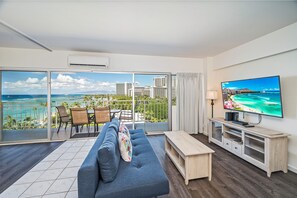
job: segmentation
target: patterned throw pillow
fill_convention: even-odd
[[[130,138],[124,133],[120,131],[118,134],[118,137],[119,147],[122,159],[127,162],[131,162],[132,160],[132,144]]]
[[[127,135],[129,139],[131,138],[130,135],[129,129],[127,128],[125,124],[121,124],[119,128],[119,132],[123,133]]]

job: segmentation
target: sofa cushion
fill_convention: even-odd
[[[111,127],[115,129],[115,131],[119,131],[120,122],[119,119],[115,118],[110,122],[109,128],[110,127],[111,129]]]
[[[127,162],[131,162],[132,158],[132,144],[130,138],[125,134],[127,133],[124,133],[120,131],[119,130],[118,136],[118,140],[120,152],[122,159]]]
[[[117,133],[113,127],[109,127],[105,135],[105,137],[102,143],[102,144],[98,150],[97,157],[99,165],[100,173],[103,182],[109,182],[113,181],[116,177],[118,170],[120,160],[120,156],[117,139]]]

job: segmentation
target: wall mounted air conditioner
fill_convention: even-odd
[[[108,67],[109,65],[109,58],[105,57],[91,56],[85,56],[69,55],[68,58],[68,66],[87,67],[92,67],[101,68],[103,69]]]

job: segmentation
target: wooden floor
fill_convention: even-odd
[[[201,197],[210,198],[219,198],[223,197],[230,198],[237,198],[241,197],[246,198],[254,197],[265,198],[275,197],[282,198],[290,198],[297,197],[297,174],[290,172],[286,174],[282,172],[273,173],[270,179],[267,177],[265,172],[261,170],[214,144],[209,144],[205,135],[195,135],[196,138],[214,150],[213,161],[212,180],[210,183],[207,178],[203,179],[191,180],[188,186],[184,185],[184,180],[171,161],[165,154],[164,149],[164,135],[159,136],[149,136],[148,138],[164,169],[170,181],[170,194],[158,198],[197,198]],[[62,143],[43,143],[41,144],[20,145],[10,146],[4,146],[0,147],[0,193],[24,174]]]
[[[254,197],[261,198],[269,198],[273,197],[284,198],[297,198],[297,174],[293,173],[289,171],[287,174],[280,172],[272,173],[271,179],[267,177],[265,172],[223,149],[213,143],[209,144],[205,135],[194,135],[194,137],[214,150],[212,172],[212,180],[210,183],[207,178],[203,179],[191,180],[188,186],[184,185],[184,180],[164,151],[164,136],[150,136],[149,140],[166,172],[170,182],[170,194],[167,196],[162,196],[162,198],[168,197],[173,198],[198,198],[202,197],[209,198],[219,198],[223,197],[228,198],[237,198],[241,197],[246,198]]]
[[[42,143],[30,144],[18,145],[4,146],[0,146],[0,193],[1,193],[12,184],[16,181],[38,163],[54,150],[62,144],[62,142],[55,143]]]

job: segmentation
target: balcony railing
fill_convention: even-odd
[[[2,105],[3,106],[2,110],[1,115],[3,119],[2,128],[4,130],[30,129],[35,128],[46,128],[47,126],[47,111],[46,104],[31,103],[19,102],[3,102]]]
[[[38,128],[46,128],[47,126],[48,115],[46,104],[30,102],[3,102],[2,117],[3,117],[2,130],[16,130]],[[168,104],[166,100],[159,99],[154,99],[150,100],[135,100],[135,108],[134,119],[135,123],[149,123],[168,122]],[[127,117],[127,115],[131,115],[133,108],[133,100],[103,100],[98,102],[79,102],[65,103],[59,104],[56,102],[52,102],[51,109],[52,123],[52,127],[55,128],[57,127],[59,123],[58,114],[55,107],[60,105],[64,105],[68,111],[72,107],[85,107],[91,109],[94,107],[106,106],[110,106],[110,109],[114,109],[121,110],[122,117]],[[130,120],[122,120],[125,122],[133,122],[132,116]],[[114,116],[119,117],[121,113],[118,113]]]

